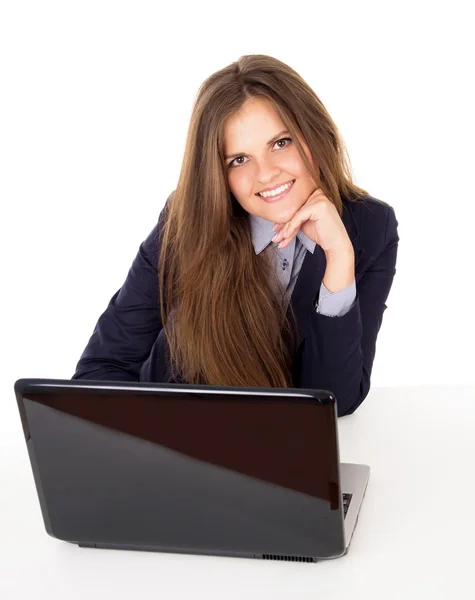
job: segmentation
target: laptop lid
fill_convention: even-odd
[[[325,558],[344,554],[344,523],[340,483],[336,409],[334,396],[326,390],[271,388],[248,388],[159,383],[37,379],[19,379],[14,386],[45,527],[49,535],[78,545],[262,558],[280,556]]]

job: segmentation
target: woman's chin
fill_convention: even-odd
[[[293,210],[288,208],[286,209],[278,210],[276,206],[274,210],[269,210],[268,213],[270,216],[270,220],[277,224],[285,224],[289,222],[293,217],[297,211],[297,209]]]

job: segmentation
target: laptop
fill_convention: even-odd
[[[84,547],[152,551],[288,561],[311,562],[343,556],[347,551],[355,528],[369,477],[369,466],[357,464],[340,464],[335,396],[327,390],[292,388],[236,387],[159,383],[46,379],[19,379],[13,384],[46,532],[52,537]]]

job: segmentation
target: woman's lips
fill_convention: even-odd
[[[270,203],[275,202],[285,197],[291,190],[292,189],[295,182],[295,178],[289,187],[280,194],[279,195],[271,196],[267,197],[267,198],[260,196],[259,197],[266,202]]]

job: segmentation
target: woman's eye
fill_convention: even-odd
[[[246,157],[238,157],[232,161],[229,166],[232,166],[233,162],[237,161]],[[237,163],[240,164],[244,164],[242,163]]]
[[[233,163],[241,159],[246,158],[242,156],[236,158],[228,164],[228,167],[232,167],[234,166]],[[274,145],[284,141],[287,142],[291,142],[293,140],[290,138],[283,138],[281,139],[276,141]],[[280,147],[281,149],[284,148],[285,148],[289,145],[286,143],[285,145]],[[239,164],[235,166],[239,166],[243,164],[244,163],[237,163]]]
[[[291,138],[283,138],[279,140],[276,143],[276,144],[283,141],[289,142],[292,141]],[[284,145],[286,146],[282,146],[285,147],[289,144]]]

